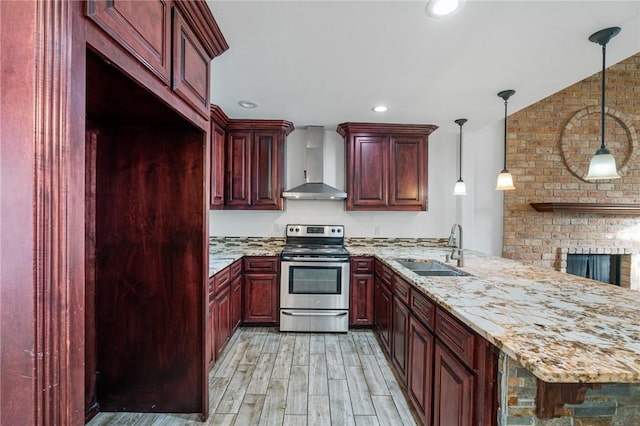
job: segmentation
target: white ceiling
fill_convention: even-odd
[[[462,10],[450,17],[435,19],[424,13],[426,1],[234,1],[208,1],[230,49],[212,62],[212,102],[218,104],[232,118],[290,119],[296,127],[323,125],[329,130],[346,121],[434,124],[440,126],[439,132],[457,132],[456,118],[469,118],[464,130],[480,129],[503,118],[503,101],[495,95],[502,89],[515,89],[516,93],[509,102],[510,114],[599,71],[601,67],[601,47],[588,41],[588,36],[599,29],[619,25],[623,31],[607,45],[607,66],[640,52],[640,1],[501,1],[467,0]],[[250,110],[237,106],[240,99],[258,103],[258,108]],[[390,107],[387,113],[373,113],[370,108],[381,103]]]

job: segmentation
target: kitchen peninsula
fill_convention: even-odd
[[[397,260],[432,259],[442,262],[450,251],[440,239],[369,239],[347,238],[347,246],[352,256],[373,257],[411,285],[411,291],[426,297],[499,350],[496,395],[499,407],[495,424],[573,424],[574,419],[602,415],[603,424],[637,424],[640,412],[640,302],[637,292],[505,259],[471,251],[465,251],[465,267],[459,268],[469,275],[457,277],[421,277],[400,264]],[[242,256],[277,256],[285,241],[278,238],[212,238],[210,249],[211,276]],[[539,418],[559,417],[552,421]]]

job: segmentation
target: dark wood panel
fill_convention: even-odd
[[[435,330],[435,303],[425,296],[421,294],[416,290],[412,289],[411,293],[410,306],[411,310],[418,320],[419,320],[431,331]]]
[[[225,170],[224,163],[225,149],[224,151],[225,141],[225,132],[218,126],[212,123],[210,159],[210,205],[212,209],[216,209],[221,208],[224,203],[224,176]]]
[[[393,299],[392,324],[392,357],[394,364],[398,370],[402,379],[405,384],[407,383],[408,336],[409,320],[409,309],[398,297],[394,296]]]
[[[436,324],[435,328],[437,336],[464,362],[470,367],[474,367],[474,357],[475,353],[474,349],[475,333],[450,314],[439,308],[436,311]]]
[[[251,166],[250,162],[251,136],[251,132],[238,132],[234,131],[227,133],[227,138],[226,153],[227,159],[225,204],[233,206],[234,205],[246,206],[251,203],[250,196],[250,176],[249,171]]]
[[[352,273],[373,273],[374,271],[375,258],[371,257],[350,257],[350,267]]]
[[[229,284],[231,278],[230,273],[230,266],[215,274],[213,278],[209,281],[211,282],[210,295],[213,295],[219,291],[223,287]]]
[[[377,275],[375,279],[374,302],[374,308],[375,326],[385,349],[386,349],[389,354],[391,351],[391,309],[392,307],[391,292],[388,288]]]
[[[394,295],[399,299],[405,304],[409,305],[410,291],[411,285],[406,281],[399,276],[395,274],[392,279]]]
[[[390,185],[389,204],[392,206],[411,206],[426,210],[426,195],[427,181],[426,166],[427,162],[426,153],[426,142],[424,138],[390,137]]]
[[[215,297],[214,302],[214,313],[215,347],[216,358],[219,358],[231,336],[231,290],[230,285],[226,285]]]
[[[132,411],[204,412],[206,408],[202,406],[206,390],[204,335],[205,310],[205,267],[206,221],[203,207],[205,184],[204,150],[205,134],[191,127],[170,128],[123,127],[102,129],[97,151],[96,232],[97,256],[97,289],[96,302],[98,369],[98,399],[103,410]]]
[[[542,202],[529,204],[537,211],[542,212],[561,212],[584,213],[607,215],[623,215],[636,216],[640,215],[640,204],[601,203],[582,203]]]
[[[245,323],[274,323],[278,322],[278,302],[279,288],[278,275],[273,273],[255,274],[251,273],[244,276],[244,308],[243,313]]]
[[[215,298],[211,296],[208,303],[208,315],[207,317],[208,321],[207,351],[207,360],[208,370],[210,370],[214,365],[217,359],[216,354],[216,305]]]
[[[279,271],[280,259],[279,257],[269,256],[253,256],[249,257],[244,257],[243,262],[243,269],[245,273],[261,273],[274,272],[274,273]]]
[[[88,0],[87,5],[87,15],[91,19],[112,38],[124,47],[159,78],[165,83],[169,84],[171,64],[170,59],[170,40],[171,32],[169,7],[166,0],[156,0],[143,2],[128,0]]]
[[[418,413],[424,424],[430,425],[431,421],[433,400],[433,367],[434,347],[435,343],[433,334],[426,329],[415,317],[410,316],[408,338],[409,343],[408,368],[408,392],[412,401],[414,404]]]
[[[279,142],[277,133],[271,132],[255,132],[253,136],[252,163],[252,204],[258,206],[269,206],[277,209],[281,193],[283,189],[280,184],[280,174],[284,167],[279,167],[280,161]]]
[[[196,110],[204,116],[209,117],[210,110],[209,97],[209,71],[211,58],[205,50],[202,44],[193,31],[184,20],[177,8],[173,8],[173,64],[172,87],[178,94]]]
[[[440,342],[436,342],[434,362],[434,425],[445,426],[473,426],[473,403],[475,378],[473,373],[454,355]]]
[[[351,277],[350,294],[350,325],[373,325],[374,309],[373,295],[374,291],[374,278],[373,274],[352,273]]]
[[[352,205],[360,207],[370,205],[376,206],[388,204],[388,140],[384,137],[364,137],[356,136],[354,139],[354,163],[353,198]]]
[[[237,274],[231,283],[231,297],[230,320],[232,332],[236,330],[242,321],[242,283],[243,277]]]

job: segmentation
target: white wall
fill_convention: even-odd
[[[448,237],[452,223],[461,222],[465,231],[464,246],[494,254],[501,254],[502,232],[502,194],[494,192],[495,180],[502,166],[502,134],[500,123],[496,125],[478,132],[464,135],[463,158],[463,175],[469,195],[465,197],[456,197],[450,194],[458,177],[457,164],[458,135],[434,132],[429,139],[429,173],[428,212],[349,212],[344,210],[344,202],[287,200],[286,211],[210,211],[210,236],[284,236],[284,225],[291,223],[318,224],[344,224],[347,237]],[[325,183],[345,190],[345,175],[344,140],[333,130],[325,129],[325,148],[324,167]],[[291,133],[287,140],[286,189],[303,184],[305,129],[299,129]]]

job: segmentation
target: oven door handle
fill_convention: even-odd
[[[311,262],[340,262],[340,263],[349,261],[349,257],[303,257],[287,256],[283,256],[281,260],[286,261]]]
[[[283,315],[292,316],[327,316],[338,317],[347,315],[348,312],[337,312],[339,313],[331,312],[292,312],[283,310],[282,313]]]

